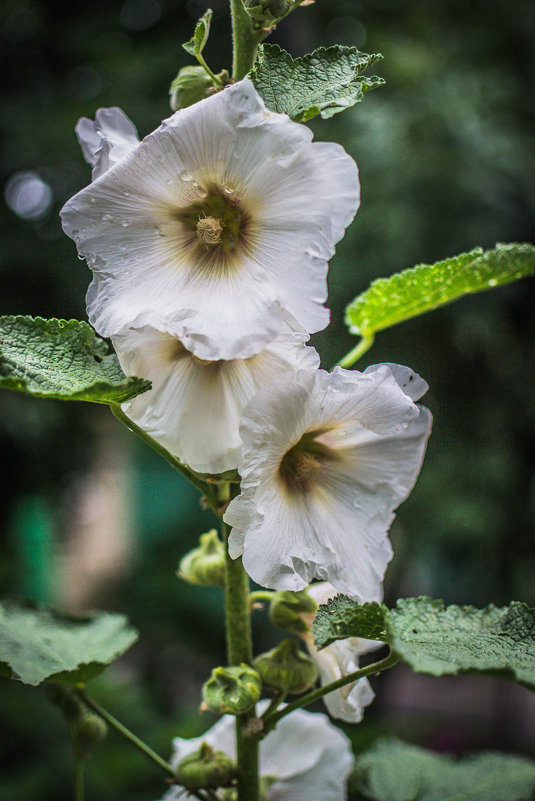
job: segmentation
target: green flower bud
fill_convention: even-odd
[[[270,651],[260,655],[254,660],[253,665],[261,676],[265,685],[287,693],[296,694],[303,692],[314,684],[318,676],[316,665],[313,660],[300,650],[296,639],[285,639],[275,648]]]
[[[205,684],[202,691],[204,701],[211,710],[220,713],[238,715],[248,711],[260,698],[262,687],[262,682],[258,673],[249,666],[243,664],[239,666],[213,668],[211,677]]]
[[[178,74],[171,84],[170,89],[170,105],[173,111],[187,107],[203,99],[211,94],[215,89],[213,80],[201,66],[186,66],[180,70]]]
[[[88,710],[73,724],[71,729],[75,747],[83,753],[86,753],[103,740],[107,733],[107,724],[100,716]]]
[[[195,585],[210,586],[218,586],[224,589],[225,583],[225,547],[219,538],[216,529],[212,530],[200,536],[200,545],[191,551],[181,560],[177,574],[181,578]]]
[[[291,633],[299,635],[307,633],[310,629],[304,617],[306,615],[312,615],[316,612],[318,605],[306,591],[304,590],[298,592],[284,591],[277,592],[273,595],[270,605],[269,616],[273,624],[279,628]]]
[[[220,751],[216,751],[204,741],[199,750],[190,755],[180,762],[176,769],[177,782],[189,790],[210,789],[227,786],[235,776],[235,768],[233,762],[227,755]]]
[[[251,17],[255,28],[268,28],[272,26],[279,20],[292,10],[295,4],[294,0],[244,0],[244,5],[247,12]]]

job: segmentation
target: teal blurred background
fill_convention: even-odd
[[[462,0],[317,0],[282,23],[271,39],[297,55],[338,42],[385,55],[377,70],[387,85],[369,94],[362,104],[328,121],[312,122],[316,138],[341,142],[360,166],[363,205],[329,270],[331,327],[312,338],[328,368],[356,343],[343,324],[343,307],[374,278],[498,241],[535,241],[534,51],[535,7],[532,1]],[[214,522],[200,506],[196,491],[119,426],[104,407],[33,400],[4,390],[0,395],[0,442],[7,475],[1,485],[0,591],[4,597],[29,597],[80,611],[97,607],[125,612],[142,633],[139,644],[94,685],[94,695],[166,757],[173,734],[196,735],[213,720],[198,717],[199,690],[214,664],[225,662],[219,591],[189,587],[174,576],[180,558]],[[533,465],[535,446],[535,282],[529,280],[471,298],[381,334],[361,366],[384,360],[408,364],[429,381],[427,402],[436,419],[423,471],[414,492],[399,511],[391,533],[396,555],[387,575],[386,599],[425,593],[456,603],[505,603],[512,598],[535,605],[535,483]],[[2,203],[0,312],[85,319],[84,296],[91,274],[59,226],[61,204],[91,179],[73,133],[76,121],[103,106],[120,105],[146,136],[169,112],[166,88],[180,67],[191,62],[180,46],[208,4],[202,0],[128,0],[95,5],[4,0],[0,12],[3,89],[0,110]],[[361,724],[348,730],[359,750],[384,731],[452,754],[493,747],[535,756],[532,727],[535,704],[529,692],[501,679],[426,679],[398,669],[374,681],[378,697]],[[67,728],[42,691],[3,681],[0,686],[1,799],[53,801],[70,797],[71,763]],[[157,800],[166,788],[156,770],[112,733],[88,761],[88,800]],[[212,33],[204,54],[215,72],[230,64],[229,23],[225,0],[215,0]],[[259,611],[256,616],[257,651],[272,645],[278,638]]]

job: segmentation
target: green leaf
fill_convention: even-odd
[[[3,603],[0,607],[0,674],[34,686],[46,681],[61,682],[71,684],[82,684],[100,673],[116,658],[128,649],[137,639],[137,633],[128,623],[126,617],[120,614],[102,613],[84,617],[77,617],[27,604]]]
[[[181,46],[191,55],[197,57],[201,54],[207,41],[209,34],[213,11],[209,7],[196,24],[192,38]]]
[[[364,77],[359,74],[381,59],[381,54],[368,55],[360,52],[354,47],[335,46],[327,48],[320,48],[309,54],[295,59],[277,45],[266,44],[259,47],[258,58],[249,76],[269,110],[286,114],[296,121],[303,122],[319,115],[324,118],[329,118],[361,101],[365,92],[384,84],[384,80],[378,77]]]
[[[336,640],[351,637],[358,637],[381,641],[386,640],[385,616],[388,611],[384,605],[374,602],[359,604],[347,596],[343,595],[337,595],[325,604],[320,605],[313,623],[313,632],[316,648],[320,649],[325,647]]]
[[[87,323],[74,320],[45,319],[20,316],[0,316],[0,387],[20,391],[38,397],[65,400],[81,400],[109,404],[117,404],[127,401],[150,388],[150,382],[140,378],[125,376],[114,353],[109,353],[107,343],[98,337]]]
[[[495,249],[486,251],[480,248],[443,260],[432,265],[422,264],[385,278],[374,281],[368,289],[349,304],[346,310],[346,322],[352,332],[370,340],[376,332],[444,305],[465,295],[503,285],[535,273],[535,246],[528,244],[497,244]]]
[[[512,602],[508,607],[500,608],[490,605],[483,609],[478,609],[471,606],[444,606],[444,602],[424,597],[399,600],[396,608],[389,611],[386,617],[387,641],[400,658],[418,672],[438,676],[468,671],[473,672],[497,673],[514,678],[531,689],[535,689],[535,609],[531,609],[522,603]]]
[[[458,801],[529,801],[535,788],[535,763],[522,757],[493,753],[484,753],[466,758],[458,761],[391,738],[384,738],[356,760],[356,775],[358,788],[366,797],[375,801]]]

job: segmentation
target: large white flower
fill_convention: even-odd
[[[102,336],[112,336],[126,327],[140,328],[147,325],[180,337],[186,347],[202,360],[245,358],[261,351],[277,335],[282,325],[282,310],[286,310],[309,332],[321,330],[330,318],[325,308],[327,263],[359,205],[358,167],[337,143],[313,143],[311,130],[285,116],[268,111],[248,78],[206,99],[176,113],[133,149],[124,148],[124,155],[91,184],[68,201],[61,212],[65,232],[73,238],[95,275],[87,296],[89,320]],[[93,144],[86,155],[93,160]]]
[[[146,326],[140,330],[128,329],[111,338],[123,369],[128,375],[140,375],[152,381],[152,389],[122,406],[128,416],[169,451],[194,470],[204,473],[220,473],[238,466],[241,453],[239,426],[243,408],[261,387],[280,378],[285,372],[294,372],[305,367],[313,370],[319,366],[319,357],[314,349],[305,345],[309,335],[287,328],[260,353],[245,359],[210,361],[201,360],[188,351],[178,338]]]
[[[326,715],[297,710],[282,719],[260,744],[260,777],[274,780],[268,783],[267,801],[344,801],[346,797],[346,784],[353,762],[350,743],[347,737],[330,723]],[[188,756],[198,750],[203,742],[235,759],[235,717],[228,715],[223,717],[202,737],[191,739],[176,738],[173,742],[174,750],[171,763],[174,767]],[[174,787],[165,794],[164,801],[179,801],[184,788]],[[258,706],[260,710],[266,707],[265,703]]]
[[[359,657],[363,654],[381,647],[382,642],[353,637],[337,641],[319,651],[315,647],[311,630],[301,635],[318,668],[322,685],[326,685],[354,672],[359,669]],[[353,723],[361,722],[366,707],[373,701],[375,695],[367,678],[362,678],[351,684],[347,685],[324,696],[323,700],[332,717]],[[319,604],[323,604],[337,594],[335,588],[327,582],[320,582],[309,587],[307,593]],[[314,615],[301,615],[307,624],[311,625]]]
[[[378,365],[362,373],[336,368],[333,373],[304,371],[261,390],[245,408],[240,429],[244,454],[239,469],[242,479],[242,494],[231,502],[223,519],[233,527],[228,546],[233,559],[242,554],[245,569],[258,584],[280,590],[301,590],[315,578],[329,581],[336,589],[362,601],[379,600],[381,583],[392,552],[387,534],[396,507],[409,494],[420,468],[432,419],[428,410],[413,403],[426,389],[425,383],[407,368],[394,365]]]

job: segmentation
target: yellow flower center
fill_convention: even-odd
[[[339,455],[325,443],[318,440],[321,435],[327,433],[327,429],[318,429],[304,434],[296,445],[286,452],[281,461],[279,468],[279,478],[288,492],[295,494],[302,494],[308,492],[317,481],[325,465],[339,460]]]

